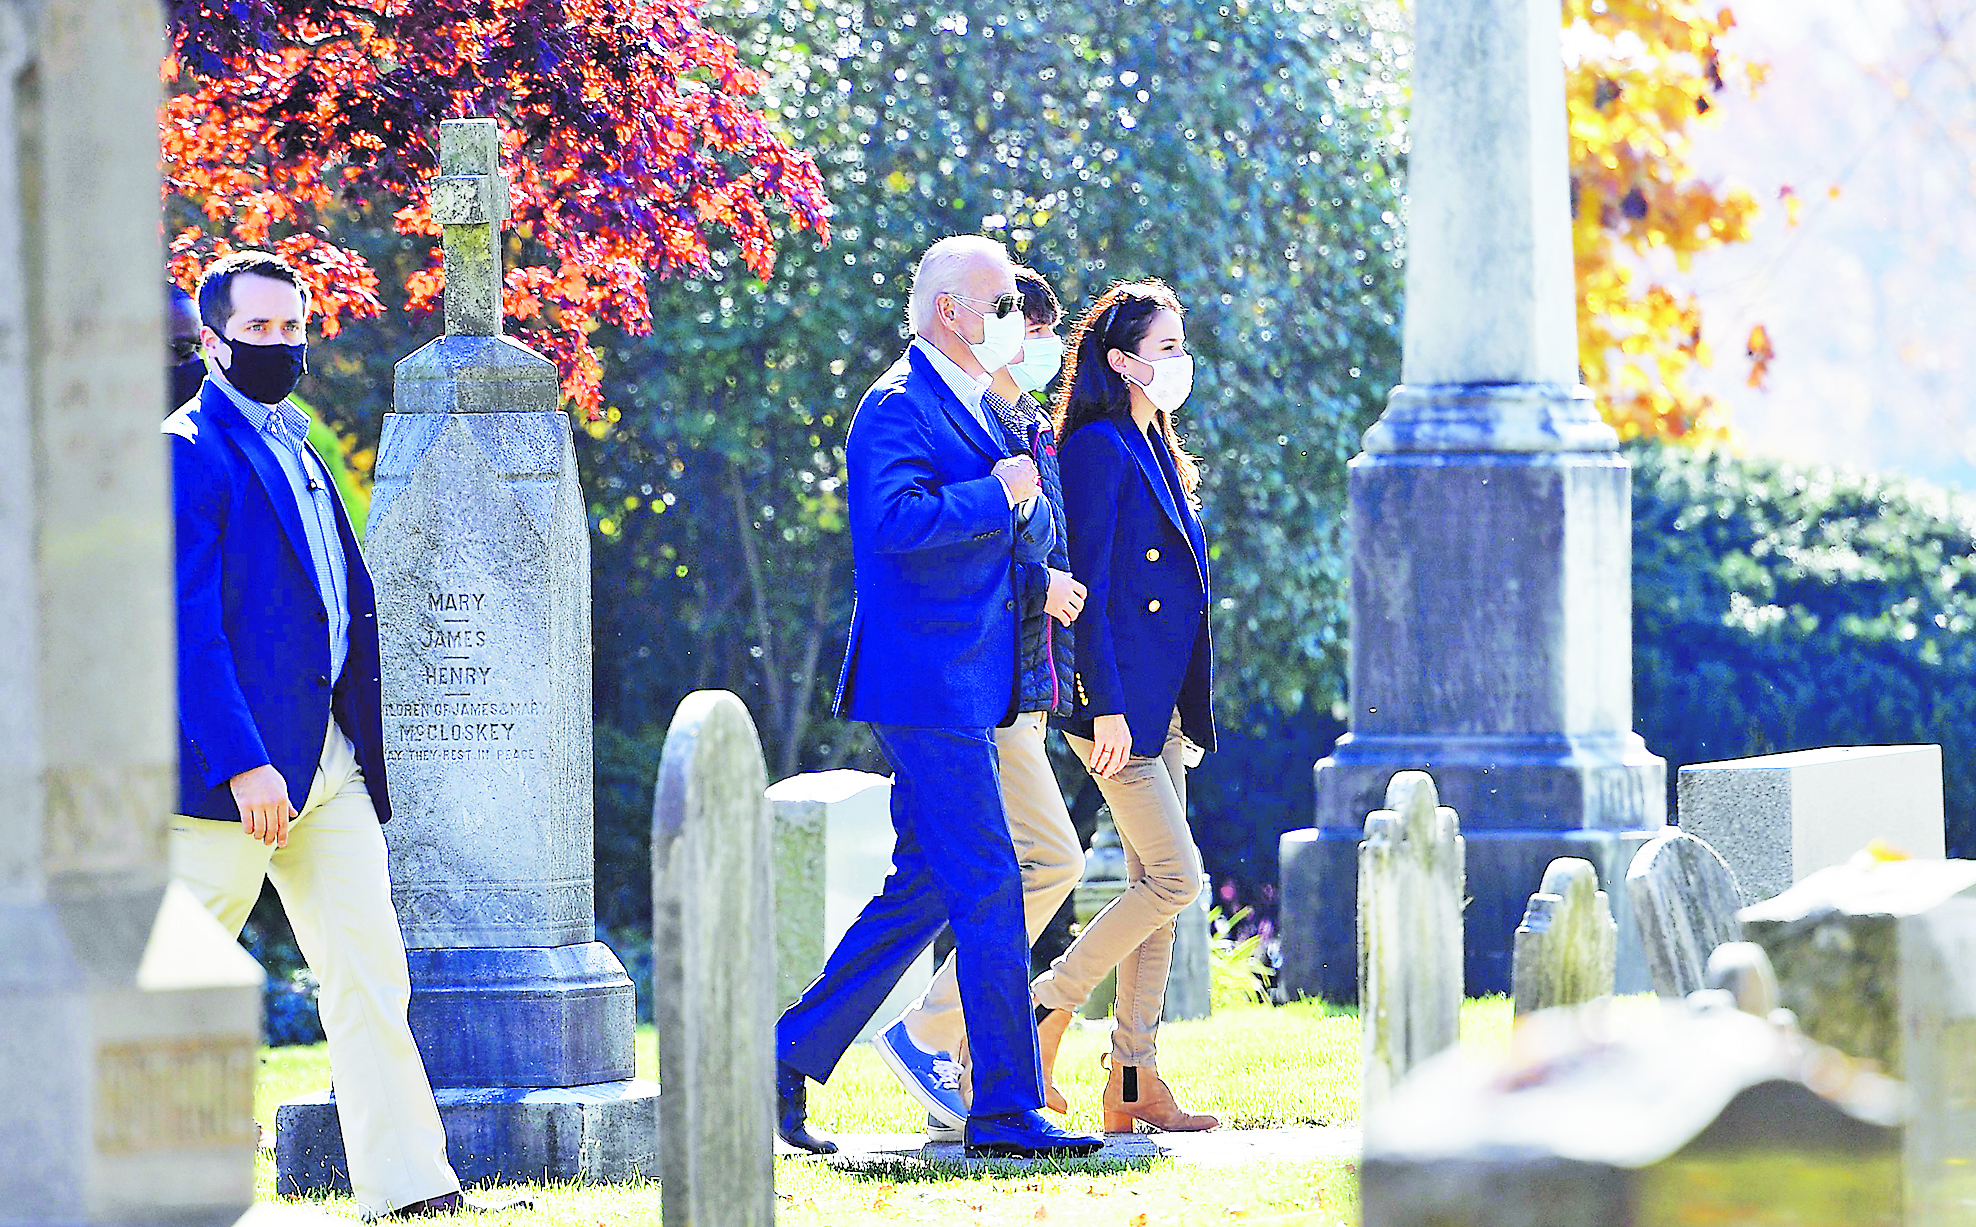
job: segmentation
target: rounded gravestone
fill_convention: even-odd
[[[1707,841],[1672,827],[1651,840],[1636,855],[1627,873],[1626,888],[1637,917],[1650,978],[1658,996],[1677,999],[1703,988],[1708,957],[1718,946],[1741,940],[1741,927],[1735,915],[1742,904],[1741,889],[1733,872]]]

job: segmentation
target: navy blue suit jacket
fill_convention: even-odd
[[[847,495],[856,589],[851,629],[833,710],[846,719],[911,727],[990,729],[1005,720],[1014,699],[1018,616],[1013,578],[1018,548],[1027,556],[1046,556],[1049,540],[1019,539],[1005,488],[991,467],[1009,454],[997,430],[991,433],[966,409],[924,355],[912,348],[865,393],[852,420],[846,443]]]
[[[327,625],[298,508],[286,475],[263,438],[223,390],[209,380],[199,395],[165,421],[172,461],[178,612],[180,814],[236,822],[240,816],[227,782],[234,774],[271,763],[286,781],[292,805],[302,807],[318,766],[331,714],[351,740],[380,821],[390,818],[381,724],[379,656],[374,589],[340,500],[333,500],[349,577],[349,654],[332,693]]]
[[[1179,710],[1185,735],[1207,750],[1216,746],[1212,707],[1212,646],[1208,618],[1210,586],[1207,546],[1199,519],[1180,491],[1179,479],[1165,446],[1154,446],[1128,419],[1104,418],[1081,425],[1061,446],[1060,461],[1072,574],[1089,589],[1085,607],[1077,622],[1076,692],[1070,717],[1057,722],[1066,731],[1090,738],[1095,715],[1124,714],[1131,732],[1133,754],[1153,757],[1161,753],[1172,712]]]

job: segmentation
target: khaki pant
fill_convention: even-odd
[[[1080,879],[1085,857],[1045,750],[1046,716],[1040,712],[1019,714],[1011,726],[995,730],[1005,811],[1022,877],[1024,918],[1029,942],[1034,942]],[[957,1055],[965,1032],[956,973],[956,956],[947,957],[925,992],[903,1015],[908,1036],[923,1050]]]
[[[385,842],[350,741],[332,721],[317,772],[282,848],[272,848],[246,834],[240,824],[180,816],[173,819],[169,839],[172,871],[229,932],[238,935],[267,878],[273,881],[304,957],[320,981],[319,1006],[328,1046],[351,1183],[361,1212],[374,1216],[461,1187],[447,1159],[444,1132],[421,1059],[406,1021],[410,988],[405,950],[390,897]]]
[[[1062,956],[1032,986],[1038,1004],[1075,1011],[1109,970],[1118,969],[1112,1049],[1116,1063],[1144,1066],[1155,1065],[1155,1038],[1171,963],[1175,917],[1199,897],[1202,865],[1186,819],[1186,780],[1180,716],[1174,712],[1160,757],[1131,756],[1111,779],[1094,777],[1111,811],[1126,859],[1128,888],[1093,919]],[[1068,744],[1088,768],[1093,742],[1069,735]]]

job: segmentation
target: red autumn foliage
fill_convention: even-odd
[[[503,167],[514,179],[504,299],[513,334],[558,362],[565,395],[586,416],[600,412],[600,366],[587,336],[601,321],[638,333],[649,329],[648,276],[705,272],[734,253],[756,277],[772,275],[780,213],[788,230],[828,235],[828,202],[813,160],[781,140],[755,105],[761,83],[729,41],[700,24],[694,0],[170,0],[171,41],[160,71],[171,93],[160,114],[165,198],[179,197],[203,219],[169,236],[173,277],[189,288],[202,264],[238,246],[270,247],[296,263],[310,280],[325,335],[336,335],[342,320],[380,314],[379,277],[363,258],[335,241],[336,218],[373,203],[393,209],[400,233],[433,236],[432,260],[405,281],[410,308],[430,311],[445,285],[426,184],[436,174],[440,120],[491,115],[503,125]]]

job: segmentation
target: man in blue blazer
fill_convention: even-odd
[[[321,460],[307,444],[308,417],[288,399],[305,365],[307,295],[296,271],[273,255],[249,251],[227,256],[205,271],[197,296],[209,374],[195,397],[165,421],[173,473],[179,644],[180,801],[169,835],[172,871],[231,933],[239,933],[267,878],[276,886],[303,954],[317,976],[351,1183],[360,1208],[368,1215],[406,1217],[454,1210],[463,1204],[429,1083],[407,1023],[407,960],[391,900],[381,823],[391,815],[383,754],[375,596],[354,534]]]
[[[1025,325],[1011,265],[1001,244],[975,235],[943,239],[927,250],[915,274],[910,300],[915,339],[908,351],[864,396],[852,421],[845,453],[857,601],[834,710],[845,718],[867,721],[895,773],[891,801],[896,840],[892,875],[834,948],[822,973],[778,1021],[778,1134],[792,1145],[821,1154],[836,1148],[806,1128],[806,1078],[823,1082],[916,957],[950,924],[957,944],[963,1016],[972,1047],[974,1095],[964,1137],[970,1155],[1025,1155],[1095,1152],[1099,1139],[1066,1133],[1042,1117],[1043,1088],[1030,992],[1020,873],[1002,806],[994,730],[1015,699],[1018,614],[1013,579],[1016,557],[1045,558],[1055,532],[1033,460],[1009,454],[981,402],[991,372],[1005,365],[1022,345]]]

